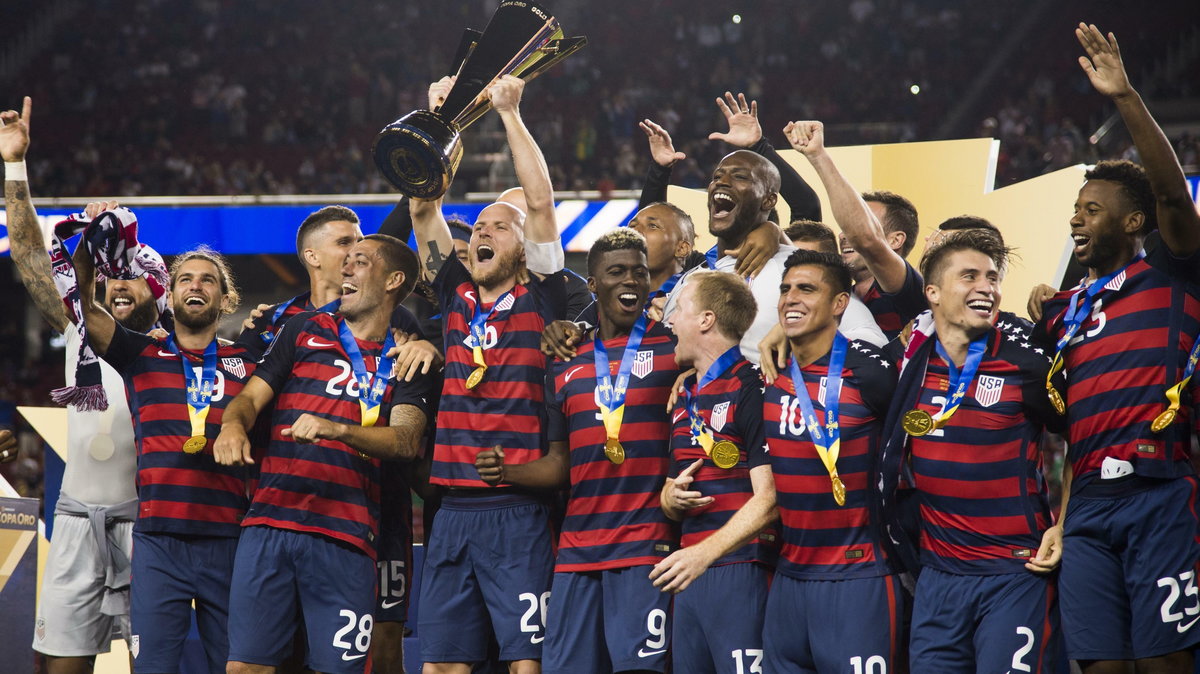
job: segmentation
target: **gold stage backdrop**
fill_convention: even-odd
[[[992,189],[1000,141],[990,139],[956,140],[829,148],[829,152],[848,179],[859,191],[890,190],[909,198],[918,210],[921,227],[920,238],[908,259],[916,267],[924,248],[924,239],[942,220],[967,213],[989,219],[1002,230],[1007,244],[1016,248],[1017,255],[1003,284],[1002,308],[1024,316],[1028,293],[1035,284],[1044,283],[1059,287],[1072,249],[1068,224],[1078,189],[1083,183],[1084,166],[1074,166],[997,190]],[[672,186],[667,198],[690,214],[697,226],[697,250],[706,250],[716,242],[707,230],[706,192]],[[825,191],[807,159],[791,148],[780,153],[820,195],[826,223],[837,229]],[[780,219],[785,223],[791,221],[788,206],[780,200]]]

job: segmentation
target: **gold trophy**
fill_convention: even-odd
[[[586,36],[566,38],[558,21],[540,6],[524,0],[503,0],[483,32],[468,29],[464,34],[452,71],[457,77],[441,106],[434,110],[415,110],[388,125],[377,135],[372,151],[375,162],[387,181],[408,197],[427,200],[439,198],[447,191],[462,157],[461,131],[485,114],[491,105],[484,92],[488,86],[505,74],[529,81],[587,44]]]

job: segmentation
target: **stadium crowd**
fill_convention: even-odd
[[[426,83],[445,74],[462,26],[480,27],[476,3],[360,3],[352,13],[316,0],[166,3],[153,0],[112,0],[85,4],[57,28],[49,44],[71,44],[7,77],[13,91],[29,91],[40,103],[41,117],[58,129],[32,167],[45,196],[373,193],[390,189],[364,161],[376,130],[422,103]],[[1003,139],[998,181],[1003,185],[1081,161],[1120,156],[1122,148],[1110,142],[1096,149],[1085,138],[1104,115],[1103,104],[1080,92],[1068,70],[1044,67],[1041,58],[1016,58],[1015,77],[995,82],[951,129],[938,126],[1030,10],[1027,3],[976,4],[944,1],[858,0],[811,12],[795,12],[787,0],[750,3],[743,10],[710,3],[563,0],[555,8],[570,30],[589,34],[590,45],[537,85],[545,104],[531,113],[558,189],[638,189],[643,174],[637,121],[649,116],[670,129],[687,158],[674,176],[679,185],[701,187],[719,152],[706,140],[715,122],[710,108],[695,103],[731,88],[761,102],[765,129],[780,129],[792,114],[836,124],[843,145],[986,135]],[[1021,39],[1060,53],[1049,27],[1067,25],[1090,5],[1043,2],[1041,21]],[[1146,25],[1127,39],[1127,54],[1143,63],[1161,47],[1152,37],[1180,16],[1157,6],[1144,12]],[[495,192],[487,166],[467,165],[454,189]],[[408,41],[417,33],[437,40],[441,48],[413,49]],[[124,16],[108,35],[90,29]]]
[[[305,26],[283,4],[138,2],[113,36],[80,31],[95,59],[52,58],[19,109],[0,113],[7,224],[13,260],[32,306],[65,341],[65,383],[52,397],[68,407],[70,450],[33,641],[51,673],[85,671],[116,630],[129,642],[135,672],[176,672],[193,607],[210,671],[243,674],[304,667],[323,672],[401,671],[406,622],[415,624],[426,674],[463,673],[495,664],[512,672],[1070,672],[1192,672],[1200,633],[1195,444],[1200,347],[1200,220],[1178,160],[1196,145],[1172,146],[1133,87],[1114,35],[1079,23],[1077,61],[1091,98],[1116,106],[1138,161],[1101,161],[1088,171],[1067,224],[1084,277],[1075,288],[1002,288],[1010,252],[999,226],[970,214],[940,222],[914,266],[919,213],[902,194],[856,190],[825,149],[825,119],[877,113],[908,139],[920,137],[954,93],[906,98],[886,90],[901,78],[856,50],[855,36],[869,32],[929,82],[979,68],[950,58],[957,42],[997,40],[1020,20],[1016,8],[997,6],[990,31],[968,30],[957,6],[859,0],[844,5],[851,18],[777,11],[789,21],[727,20],[727,9],[680,12],[664,30],[659,12],[633,3],[612,23],[614,4],[568,4],[598,46],[658,42],[664,54],[569,60],[545,77],[545,102],[523,106],[524,82],[507,75],[488,85],[489,118],[510,149],[513,184],[470,225],[446,220],[441,201],[402,200],[377,234],[364,236],[354,210],[329,204],[297,223],[296,251],[309,283],[297,296],[256,308],[235,341],[217,339],[219,325],[241,302],[237,282],[221,252],[201,247],[166,262],[118,201],[96,201],[53,228],[48,254],[31,196],[83,184],[80,194],[374,190],[380,183],[356,137],[398,110],[438,106],[454,83],[433,54],[413,55],[393,38],[436,11],[433,2],[375,7],[344,23],[335,4],[305,4]],[[634,220],[601,236],[588,252],[585,279],[565,269],[553,195],[596,178],[643,191]],[[1008,170],[1051,170],[1086,155],[1080,124],[1052,112],[1053,87],[1034,84],[1035,113],[1012,98],[996,113],[995,132],[1022,138]],[[694,251],[697,225],[665,196],[668,180],[706,187],[712,251]],[[737,49],[748,42],[816,45],[818,94],[791,91],[778,79],[802,66],[797,53]],[[413,493],[428,504],[420,611],[410,618]],[[762,129],[773,128],[812,165],[830,206],[775,152]],[[727,146],[708,141],[714,126],[689,98],[717,86],[746,92],[718,97]],[[1056,433],[1068,439],[1059,502],[1052,508],[1043,449]],[[335,77],[307,43],[315,40],[355,45]],[[655,123],[641,116],[653,91],[687,92],[672,108],[656,101]],[[1029,295],[1028,318],[999,310],[1002,292]],[[170,48],[184,43],[178,11],[213,49]],[[21,460],[19,442],[0,430],[0,461]],[[138,62],[102,84],[87,70]],[[772,222],[778,200],[786,200],[794,222]],[[288,83],[272,95],[253,85],[270,77]],[[138,104],[107,114],[109,93]],[[648,175],[637,160],[648,140],[652,164]],[[861,85],[842,101],[835,81]],[[466,22],[466,6],[442,18]]]

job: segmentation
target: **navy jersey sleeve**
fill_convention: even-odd
[[[420,322],[412,312],[402,305],[397,305],[390,319],[390,328],[412,335],[416,335],[417,339],[425,340],[425,333],[421,326]]]
[[[638,210],[644,208],[650,204],[667,200],[667,190],[672,172],[672,166],[663,167],[655,162],[651,161],[639,200]]]
[[[1200,284],[1200,250],[1187,257],[1177,257],[1164,245],[1160,245],[1147,253],[1146,262],[1152,266],[1163,271],[1175,279],[1190,283]]]
[[[860,345],[858,350],[852,349],[847,355],[846,366],[850,368],[858,381],[858,386],[865,404],[879,420],[883,420],[886,416],[896,388],[897,378],[896,368],[879,349],[867,343],[855,340],[855,344]]]
[[[736,422],[744,438],[748,464],[751,469],[769,464],[770,458],[766,450],[765,430],[763,424],[763,407],[764,393],[761,385],[756,386],[751,383],[742,388],[736,407]]]
[[[545,396],[547,411],[547,440],[551,442],[568,441],[569,431],[565,414],[563,410],[564,400],[557,389],[556,382],[560,367],[557,363],[551,367],[547,369],[545,380]]]
[[[904,282],[900,290],[894,293],[881,292],[882,296],[891,300],[899,317],[902,327],[922,312],[929,308],[924,293],[924,282],[919,272],[905,259],[906,273]]]
[[[411,405],[417,407],[428,417],[432,417],[432,407],[431,403],[434,393],[434,384],[435,378],[432,374],[424,375],[419,373],[410,381],[406,381],[402,378],[395,379],[391,389],[390,398],[387,402],[389,418],[391,408],[400,405]]]
[[[1023,403],[1029,418],[1053,433],[1065,433],[1067,429],[1067,417],[1057,412],[1050,400],[1046,386],[1046,381],[1051,362],[1050,358],[1026,352],[1020,360],[1021,369],[1026,375],[1022,384],[1022,395]],[[1065,369],[1060,369],[1051,380],[1055,388],[1061,395],[1065,395],[1066,389]]]
[[[413,230],[413,225],[409,205],[409,200],[406,196],[401,198],[394,208],[388,214],[384,219],[379,228],[378,233],[388,235],[396,238],[403,242],[408,243]]]
[[[573,321],[578,321],[580,316],[584,316],[590,309],[594,311],[594,297],[588,289],[586,280],[568,270],[563,270],[563,274],[566,280],[566,310],[565,319]]]
[[[147,335],[129,330],[120,324],[114,321],[115,329],[107,351],[102,358],[121,374],[127,374],[133,369],[138,357],[146,347],[156,341]]]
[[[471,281],[470,272],[451,250],[450,255],[446,260],[431,284],[440,304],[440,308],[444,315],[448,306],[454,299],[456,290],[462,283]]]
[[[305,312],[296,315],[289,319],[278,333],[253,374],[268,384],[277,394],[292,373],[296,352],[297,343],[306,323],[317,312]]]

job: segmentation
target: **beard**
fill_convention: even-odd
[[[495,263],[489,269],[477,271],[474,259],[470,259],[471,274],[474,282],[478,285],[484,287],[490,287],[517,276],[524,266],[522,258],[523,249],[516,248],[503,252],[496,251]]]
[[[120,325],[134,332],[145,333],[151,330],[158,321],[159,317],[155,301],[152,299],[135,304],[131,312],[125,317],[117,321]],[[111,314],[112,310],[111,304],[108,308]]]
[[[221,310],[220,306],[216,304],[209,304],[201,313],[189,313],[185,311],[187,307],[183,304],[179,304],[173,308],[173,317],[174,321],[192,330],[202,330],[207,328],[215,323],[219,317]]]

